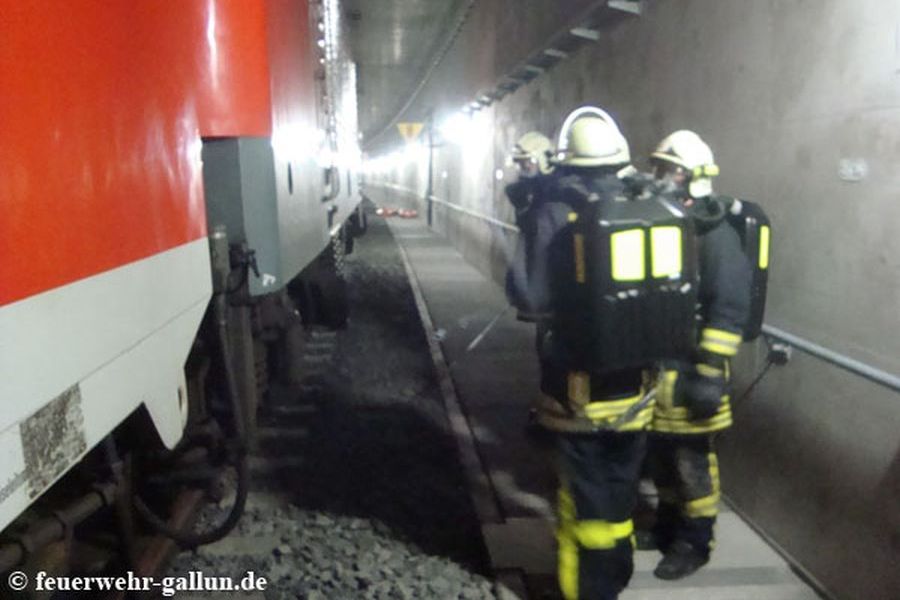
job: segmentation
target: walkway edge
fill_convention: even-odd
[[[398,249],[410,284],[436,372],[445,408],[468,486],[470,499],[477,514],[480,524],[503,522],[500,507],[492,491],[489,477],[478,453],[474,433],[462,409],[448,364],[438,341],[432,319],[419,282],[406,250],[393,228],[388,224]]]
[[[438,380],[445,408],[467,484],[468,493],[477,517],[490,568],[495,578],[495,593],[499,600],[524,600],[529,597],[522,571],[516,570],[497,570],[492,562],[493,554],[487,546],[484,530],[486,524],[503,524],[502,511],[493,490],[486,468],[477,451],[477,444],[473,430],[463,411],[448,364],[437,338],[433,322],[417,276],[404,246],[393,227],[386,220],[403,262],[426,338]]]

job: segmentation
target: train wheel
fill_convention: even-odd
[[[300,310],[304,325],[308,327],[318,325],[334,329],[341,329],[346,327],[349,315],[349,305],[344,261],[345,255],[345,245],[344,236],[349,234],[343,229],[333,236],[329,244],[309,267],[287,286],[289,294]]]
[[[320,291],[319,310],[322,324],[330,328],[339,329],[345,328],[349,317],[349,304],[346,274],[345,255],[346,245],[345,238],[350,234],[343,229],[337,234],[332,236],[330,245],[323,253],[322,258],[323,262],[319,284]]]

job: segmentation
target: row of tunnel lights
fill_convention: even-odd
[[[485,132],[489,130],[480,120],[481,111],[507,96],[547,71],[548,67],[537,65],[533,57],[521,66],[513,70],[513,74],[507,75],[494,91],[482,94],[447,117],[435,128],[441,141],[448,142],[459,146],[484,143],[486,137]],[[382,171],[394,169],[415,161],[422,161],[428,157],[428,144],[421,141],[408,142],[400,149],[369,161],[371,171]],[[634,14],[641,14],[641,0],[607,0],[606,4],[610,8]],[[597,42],[600,38],[600,31],[590,27],[575,27],[567,31],[570,35],[583,41]],[[539,53],[553,61],[550,66],[569,57],[570,53],[558,48],[551,46]],[[498,168],[495,173],[496,180],[504,179],[504,171]],[[446,178],[448,173],[443,172],[441,177]]]
[[[441,141],[460,146],[471,143],[477,144],[484,141],[486,129],[480,119],[481,111],[546,71],[545,67],[529,64],[521,68],[530,74],[526,77],[518,78],[507,75],[508,82],[501,84],[495,92],[482,94],[447,117],[436,126],[435,131]],[[406,142],[403,147],[390,153],[369,161],[371,171],[381,172],[403,166],[409,163],[427,158],[428,146],[421,141]],[[596,41],[600,34],[595,30],[584,28],[576,28],[569,31],[572,35]],[[560,60],[569,57],[568,53],[556,48],[551,47],[544,50],[544,54]],[[502,180],[505,174],[499,168],[494,175],[498,180]],[[446,171],[441,176],[446,179]]]

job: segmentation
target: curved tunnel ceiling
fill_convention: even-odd
[[[640,11],[641,0],[434,0],[344,0],[344,8],[350,27],[351,46],[357,63],[360,129],[363,134],[363,146],[370,150],[401,141],[393,127],[396,121],[424,121],[431,110],[437,117],[460,108],[482,94],[502,94],[503,85],[522,85],[567,56],[586,40],[584,35],[573,35],[577,30],[596,36],[626,16]]]
[[[364,138],[369,138],[390,125],[422,80],[434,58],[446,42],[461,9],[469,4],[469,0],[347,0],[345,6],[351,27],[352,50],[358,66],[359,122]]]

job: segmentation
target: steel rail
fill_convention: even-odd
[[[786,331],[764,323],[762,329],[763,333],[767,336],[785,343],[801,351],[866,379],[900,393],[900,377],[847,356]]]

